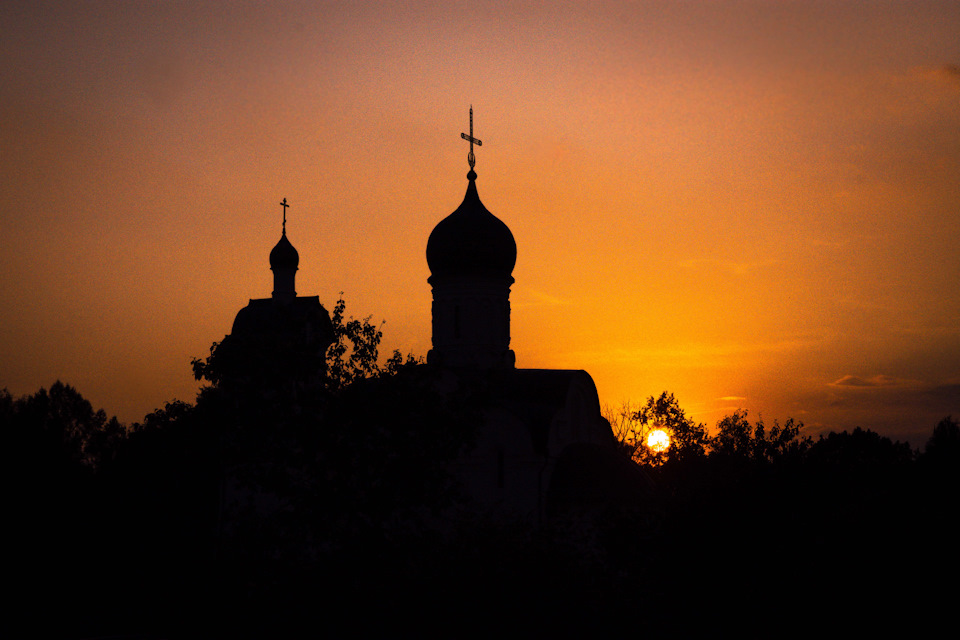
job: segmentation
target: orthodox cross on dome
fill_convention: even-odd
[[[475,166],[475,157],[473,149],[474,144],[481,147],[482,143],[481,140],[473,137],[473,110],[471,104],[470,111],[470,134],[461,133],[462,138],[470,142],[470,150],[468,154],[468,163],[472,171]]]
[[[283,208],[283,219],[282,234],[285,235],[286,213],[286,209],[290,206],[287,201],[285,197],[280,204]]]

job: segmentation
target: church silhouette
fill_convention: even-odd
[[[514,353],[510,348],[510,292],[518,249],[510,229],[484,206],[478,194],[474,157],[471,107],[471,134],[462,136],[471,142],[467,191],[461,205],[434,227],[426,247],[432,293],[432,350],[428,353],[427,364],[444,370],[462,385],[485,387],[487,401],[477,442],[461,459],[459,473],[470,495],[479,503],[499,510],[542,517],[560,509],[601,505],[614,488],[614,475],[623,470],[610,425],[601,415],[597,388],[587,371],[579,370],[516,369]]]
[[[470,109],[471,134],[461,134],[470,143],[468,183],[462,204],[435,226],[427,242],[426,257],[431,274],[428,281],[432,289],[432,345],[426,363],[397,375],[430,375],[438,394],[467,392],[482,399],[476,422],[480,424],[472,445],[457,458],[454,473],[473,507],[485,513],[516,516],[540,522],[554,514],[595,510],[625,497],[616,494],[636,485],[636,467],[620,454],[609,423],[601,415],[598,393],[591,376],[584,370],[518,369],[510,345],[510,294],[518,249],[510,228],[485,207],[478,194],[473,147],[482,143],[473,136],[473,113]],[[284,344],[283,336],[297,336],[296,344],[308,345],[310,362],[331,342],[331,319],[316,297],[296,296],[295,277],[300,257],[286,235],[286,202],[284,198],[284,228],[280,239],[269,255],[274,278],[272,298],[253,300],[239,312],[224,346],[254,342],[268,335],[271,345]],[[269,363],[249,363],[254,370],[273,370]],[[300,358],[295,350],[285,349],[285,358]],[[276,348],[253,350],[265,358]]]

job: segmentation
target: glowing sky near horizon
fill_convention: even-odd
[[[288,3],[4,2],[0,9],[0,189],[0,274],[0,386],[19,396],[61,379],[128,423],[174,398],[192,400],[197,387],[188,364],[223,336],[249,298],[269,297],[272,283],[266,256],[279,237],[282,197],[290,201],[288,236],[302,255],[296,289],[331,306],[342,290],[351,313],[386,320],[384,348],[424,354],[430,349],[430,292],[424,250],[432,226],[457,207],[465,191],[467,109],[474,105],[479,193],[486,207],[510,226],[518,245],[512,331],[518,367],[585,368],[596,380],[603,404],[615,405],[670,389],[688,412],[709,425],[739,406],[768,420],[795,417],[813,432],[862,426],[921,445],[938,419],[960,407],[960,2],[904,2]]]

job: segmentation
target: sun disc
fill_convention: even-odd
[[[667,450],[670,445],[670,439],[667,433],[662,430],[658,429],[653,431],[648,436],[647,441],[647,445],[654,453],[660,453]]]

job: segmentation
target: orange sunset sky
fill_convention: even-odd
[[[332,307],[341,290],[351,313],[385,320],[383,348],[425,355],[430,347],[430,292],[424,246],[433,226],[457,207],[466,189],[468,108],[474,105],[478,186],[483,203],[510,227],[517,241],[512,332],[518,367],[586,369],[594,376],[603,404],[615,406],[669,389],[694,418],[710,425],[740,406],[768,421],[795,417],[815,433],[861,426],[921,446],[939,418],[960,413],[960,7],[958,2],[209,2],[5,2],[0,5],[0,207],[0,386],[19,396],[61,379],[127,423],[175,398],[192,401],[197,388],[189,364],[225,335],[248,298],[269,297],[273,284],[266,257],[280,235],[282,197],[289,200],[288,236],[302,256],[296,289]]]

